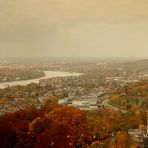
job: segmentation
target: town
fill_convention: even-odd
[[[88,112],[95,111],[100,111],[105,108],[117,112],[122,112],[123,114],[127,114],[133,109],[132,104],[134,107],[134,102],[127,100],[127,104],[125,106],[125,101],[126,100],[122,99],[119,104],[119,100],[123,97],[127,99],[130,94],[132,99],[133,91],[131,94],[129,89],[138,85],[142,85],[143,90],[136,92],[136,99],[140,100],[136,102],[139,110],[146,110],[148,105],[146,90],[143,86],[147,86],[148,74],[144,66],[140,69],[130,69],[122,65],[117,67],[116,64],[100,62],[100,64],[93,62],[89,63],[74,63],[76,64],[68,63],[60,63],[43,65],[30,65],[31,71],[44,72],[45,70],[52,71],[54,70],[63,72],[65,71],[69,71],[69,73],[79,73],[79,75],[65,76],[66,77],[61,76],[45,79],[40,79],[39,83],[31,83],[27,85],[21,86],[17,85],[7,87],[0,90],[0,115],[2,116],[8,112],[14,112],[22,110],[26,108],[31,107],[39,109],[45,106],[52,104],[58,104],[64,106],[72,106]],[[141,132],[141,143],[136,145],[143,145],[143,143],[147,143],[147,134],[147,122],[142,128],[138,129],[133,129],[129,128],[129,136],[134,137]],[[133,141],[137,141],[134,138]],[[134,131],[137,130],[137,133]],[[7,68],[11,71],[11,69]]]

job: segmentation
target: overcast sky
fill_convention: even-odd
[[[42,57],[46,56],[53,57],[148,57],[148,0],[0,0],[0,57]]]

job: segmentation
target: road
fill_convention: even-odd
[[[116,107],[109,104],[109,99],[105,99],[101,104],[103,106],[112,110],[117,111],[121,111],[123,113],[127,113],[127,111]]]

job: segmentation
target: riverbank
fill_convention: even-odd
[[[6,87],[10,86],[11,87],[12,86],[19,85],[23,86],[31,83],[40,83],[38,82],[42,79],[45,79],[59,77],[75,76],[77,76],[82,75],[79,73],[74,73],[68,72],[54,71],[44,71],[45,75],[46,76],[34,79],[24,80],[20,81],[16,81],[8,82],[0,83],[0,89],[6,88]]]

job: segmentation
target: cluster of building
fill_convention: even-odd
[[[128,133],[133,141],[135,142],[137,147],[140,148],[148,148],[148,111],[147,114],[147,126],[143,126],[138,129],[130,129],[129,128]]]
[[[111,83],[116,82],[121,84],[121,85],[129,83],[135,83],[140,82],[140,79],[125,79],[122,77],[106,77],[106,83]]]
[[[127,76],[126,72],[122,72],[124,73],[119,75],[121,76],[109,76],[105,77],[106,84],[107,82],[108,84],[111,83],[115,82],[118,83],[122,84],[129,83],[136,83],[141,81],[142,80],[148,80],[148,73],[134,73],[133,75]]]
[[[83,110],[94,110],[99,108],[100,106],[101,108],[100,103],[100,98],[98,98],[105,94],[105,91],[102,92],[97,93],[99,94],[93,95],[85,95],[81,96],[77,97],[79,96],[65,98],[61,99],[58,100],[58,104],[64,105],[77,107]]]
[[[36,107],[40,106],[40,102],[38,100],[34,99],[29,99],[19,98],[15,98],[10,100],[6,99],[3,99],[3,103],[1,100],[0,105],[0,115],[2,115],[6,113],[7,112],[15,112],[19,110],[24,109],[27,107],[32,106],[36,106]],[[5,103],[6,102],[8,103]]]

